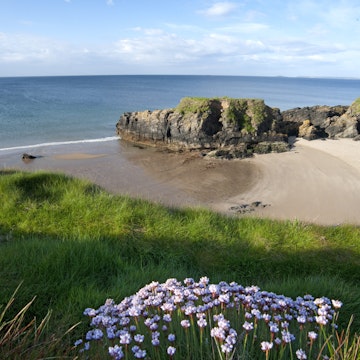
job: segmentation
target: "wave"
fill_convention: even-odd
[[[70,141],[56,142],[43,143],[31,145],[26,145],[11,147],[4,148],[0,148],[0,151],[9,151],[14,150],[29,149],[43,147],[52,146],[56,146],[72,144],[90,143],[105,142],[118,140],[121,138],[118,136],[111,136],[113,137],[108,137],[93,139],[74,140]]]

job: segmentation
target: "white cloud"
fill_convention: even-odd
[[[114,4],[114,0],[106,0],[106,4],[110,6],[113,6]]]
[[[219,31],[235,33],[253,33],[257,32],[262,33],[268,29],[270,27],[266,24],[249,22],[245,22],[243,23],[239,23],[219,28],[218,29]]]
[[[236,3],[230,2],[217,2],[207,9],[201,12],[202,13],[207,16],[214,17],[219,17],[228,15],[232,13],[238,6]]]

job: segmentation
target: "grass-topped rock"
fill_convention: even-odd
[[[274,131],[276,121],[281,117],[278,109],[273,109],[266,105],[262,99],[209,98],[187,97],[182,99],[174,109],[127,113],[123,114],[117,125],[117,132],[124,139],[133,141],[165,146],[177,150],[184,149],[193,150],[214,151],[224,157],[243,157],[251,155],[256,149],[256,145],[260,142],[268,142],[269,144],[266,148],[270,151],[286,151],[288,148],[287,135]],[[272,146],[274,142],[276,146]]]
[[[254,153],[281,152],[289,150],[288,136],[299,136],[311,140],[319,138],[332,138],[345,137],[358,139],[360,131],[360,97],[350,106],[325,106],[325,105],[291,109],[282,112],[278,109],[267,106],[262,99],[227,98],[184,97],[175,108],[162,110],[123,113],[117,125],[117,132],[124,140],[169,148],[175,150],[200,150],[214,156],[230,158],[238,158],[250,156]]]

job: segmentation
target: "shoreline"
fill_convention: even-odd
[[[360,225],[359,209],[360,205],[360,158],[355,154],[360,154],[360,143],[350,139],[328,140],[312,140],[296,139],[293,147],[289,152],[258,155],[248,159],[223,160],[204,158],[195,153],[176,153],[162,152],[152,148],[143,149],[119,140],[110,142],[74,144],[54,147],[40,147],[28,151],[39,157],[25,164],[20,158],[25,149],[9,154],[0,153],[0,169],[12,168],[29,171],[43,170],[56,171],[91,181],[112,193],[138,197],[168,206],[183,207],[203,207],[229,215],[250,216],[283,220],[295,220],[323,225],[353,224]]]

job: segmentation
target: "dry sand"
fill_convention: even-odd
[[[256,216],[280,219],[298,220],[327,225],[335,225],[343,223],[348,223],[360,225],[360,143],[349,139],[307,141],[303,139],[298,139],[289,153],[258,155],[251,160],[251,164],[256,165],[262,174],[250,191],[240,194],[217,204],[216,210],[226,210],[230,204],[247,203],[258,200],[271,205],[257,211]]]
[[[40,157],[27,163],[21,162],[21,154],[0,154],[0,168],[18,168],[32,171],[40,169],[60,171],[75,176],[88,179],[112,192],[142,198],[172,206],[196,206],[207,207],[213,210],[240,216],[254,216],[302,221],[330,225],[349,223],[360,225],[360,143],[349,139],[308,141],[297,138],[291,151],[285,153],[257,155],[252,158],[243,160],[220,160],[204,158],[194,153],[179,154],[164,152],[153,149],[144,149],[119,141],[97,144],[80,144],[63,147],[38,149],[31,153]],[[255,210],[242,215],[231,209],[240,207],[257,201],[266,207],[259,206]]]

